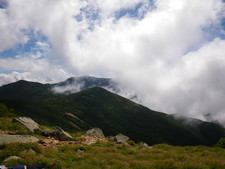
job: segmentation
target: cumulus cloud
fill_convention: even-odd
[[[95,1],[91,0],[78,1],[70,0],[47,0],[20,0],[10,0],[4,8],[0,8],[0,26],[1,40],[0,53],[19,44],[27,44],[32,38],[36,38],[35,49],[28,53],[24,53],[12,58],[0,58],[0,70],[20,70],[21,77],[43,82],[49,79],[56,82],[73,74],[77,75],[94,75],[112,77],[137,94],[142,100],[143,104],[153,109],[169,113],[179,113],[205,119],[211,113],[211,119],[225,121],[225,109],[223,101],[225,99],[224,90],[225,82],[223,73],[225,65],[223,56],[225,41],[218,36],[224,32],[221,23],[224,17],[225,6],[223,0],[136,0],[132,1],[126,0],[99,0]],[[0,77],[6,83],[15,79],[13,73],[7,74],[2,73]],[[47,39],[41,39],[39,34]]]
[[[82,83],[71,83],[73,84],[68,84],[63,86],[57,85],[52,88],[52,91],[55,93],[63,93],[67,94],[76,93],[80,91],[81,91],[82,87],[83,89],[84,84]]]
[[[66,72],[65,68],[63,68],[59,65],[51,64],[48,60],[44,59],[38,59],[40,58],[35,56],[38,56],[33,54],[25,57],[23,56],[18,56],[15,58],[0,58],[0,70],[11,70],[14,72],[10,73],[1,73],[0,76],[1,81],[0,84],[1,85],[8,83],[13,82],[20,80],[26,80],[39,82],[46,83],[52,83],[64,80],[69,77],[72,76],[70,73]]]

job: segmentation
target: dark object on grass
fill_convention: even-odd
[[[7,167],[7,169],[41,169],[45,167],[45,165],[43,164],[37,164],[33,165],[26,165],[28,166],[24,165],[19,165],[15,166]]]
[[[29,165],[28,164],[27,169],[41,169],[45,167],[45,165],[43,164],[40,165],[36,164],[37,165]]]

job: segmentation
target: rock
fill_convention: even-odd
[[[142,149],[144,148],[145,149],[151,148],[147,143],[141,142],[139,146],[141,150]]]
[[[81,137],[85,139],[85,140],[81,142],[82,144],[86,145],[90,145],[98,142],[98,140],[99,142],[101,138],[91,136],[85,135],[87,136],[83,136]]]
[[[25,126],[26,128],[32,132],[39,133],[40,133],[41,129],[40,131],[39,125],[40,124],[38,124],[30,118],[28,117],[18,117],[20,118],[15,118],[14,117],[13,122],[18,122]]]
[[[73,140],[72,136],[68,133],[64,131],[59,127],[55,127],[55,138],[56,138],[61,141],[69,141]]]
[[[39,141],[39,139],[35,138],[37,137],[26,135],[0,135],[0,144],[4,144],[15,143],[35,143]]]
[[[30,149],[22,151],[22,154],[30,154],[35,155],[37,153],[32,149],[30,147]]]
[[[119,134],[117,135],[114,137],[113,136],[113,141],[115,141],[117,143],[121,144],[126,143],[129,139],[130,138],[122,134]]]
[[[23,159],[17,156],[11,156],[7,158],[3,161],[5,163],[10,161],[13,160],[18,160]]]
[[[77,151],[79,153],[83,154],[84,152],[85,151],[79,148]]]
[[[41,135],[48,137],[54,137],[56,135],[56,131],[51,129],[44,129],[43,131],[42,129]]]
[[[72,136],[68,133],[64,131],[64,130],[59,127],[55,127],[55,128],[54,130],[50,129],[47,129],[43,130],[41,134],[44,136],[49,137],[53,137],[61,141],[69,141],[73,140]]]
[[[101,138],[105,138],[105,137],[101,129],[99,128],[95,128],[88,130],[85,135],[87,135],[93,137]]]

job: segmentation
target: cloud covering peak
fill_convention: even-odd
[[[126,85],[141,97],[144,104],[151,108],[169,113],[180,113],[203,119],[210,113],[215,120],[225,121],[225,109],[223,101],[225,97],[224,89],[225,83],[224,77],[225,65],[225,47],[225,23],[225,3],[221,0],[132,0],[66,0],[19,0],[0,0],[0,43],[0,85],[21,79],[45,82],[55,82],[63,80],[73,75],[91,75],[111,77]]]

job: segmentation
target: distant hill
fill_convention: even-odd
[[[210,145],[215,144],[218,139],[225,136],[225,129],[217,124],[200,121],[194,124],[185,122],[188,120],[181,119],[162,113],[151,110],[139,104],[133,102],[116,94],[110,92],[102,88],[96,87],[88,88],[93,86],[90,81],[84,85],[87,89],[80,92],[71,94],[67,93],[61,94],[56,94],[52,92],[52,87],[64,86],[73,83],[74,79],[68,79],[67,81],[57,84],[52,85],[21,81],[0,87],[0,102],[1,102],[14,109],[17,114],[21,115],[30,116],[41,124],[58,125],[63,128],[71,131],[86,130],[92,127],[97,127],[102,128],[106,135],[114,135],[120,133],[124,134],[136,141],[143,141],[149,144],[164,143],[175,145]],[[99,85],[107,86],[109,81],[105,79]]]

